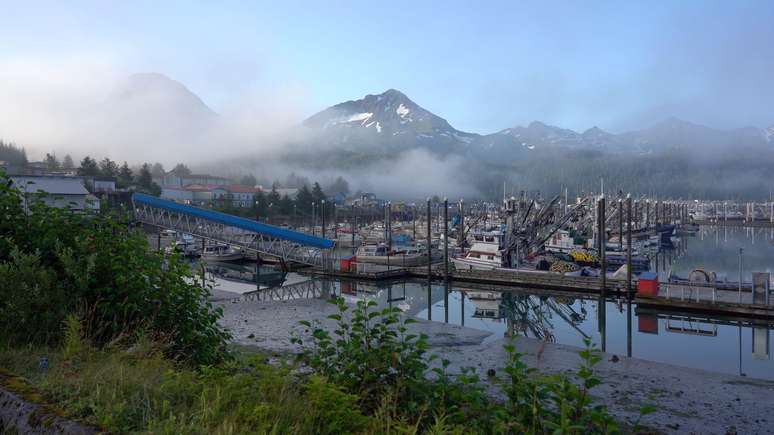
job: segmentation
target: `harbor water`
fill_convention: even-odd
[[[263,266],[257,275],[253,262],[217,268],[207,266],[207,274],[216,289],[235,293],[234,297],[260,289],[269,298],[293,298],[302,293],[293,290],[303,286],[310,297],[341,296],[352,302],[362,299],[375,300],[379,306],[397,306],[408,316],[469,327],[493,333],[486,340],[493,340],[511,335],[520,335],[550,342],[581,347],[587,336],[598,347],[612,354],[724,373],[774,380],[774,362],[771,355],[773,322],[686,314],[637,306],[622,299],[609,298],[603,301],[595,296],[506,287],[497,288],[455,282],[449,283],[414,280],[375,283],[326,278],[313,278],[297,273],[281,273]],[[739,248],[742,248],[742,280],[750,282],[752,272],[774,272],[774,245],[770,229],[703,227],[699,233],[676,240],[672,249],[662,249],[654,260],[659,262],[659,273],[665,280],[670,273],[684,277],[693,269],[702,268],[734,282],[739,278]]]

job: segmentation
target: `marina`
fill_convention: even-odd
[[[220,265],[203,258],[207,280],[213,284],[218,300],[231,303],[326,299],[338,295],[351,302],[366,299],[377,301],[379,307],[398,306],[406,316],[479,330],[488,335],[485,341],[520,336],[563,345],[580,346],[587,337],[607,353],[693,368],[774,380],[770,351],[774,316],[774,302],[769,298],[774,232],[771,228],[700,225],[692,221],[690,203],[668,206],[631,201],[632,217],[625,225],[629,198],[594,205],[594,198],[579,200],[572,206],[564,201],[544,201],[542,206],[525,198],[505,200],[503,207],[458,204],[444,208],[435,204],[420,213],[401,214],[402,220],[393,222],[391,214],[356,226],[354,216],[339,212],[340,221],[297,229],[311,235],[358,241],[323,252],[322,266],[307,265],[289,273],[287,265],[295,263],[241,246],[245,259]],[[604,240],[604,255],[597,247]],[[428,263],[427,245],[432,254]],[[215,236],[205,246],[215,243]]]

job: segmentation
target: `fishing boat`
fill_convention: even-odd
[[[217,244],[215,245],[206,246],[201,256],[202,260],[207,261],[223,262],[234,261],[238,261],[244,259],[244,255],[241,249],[234,248],[224,244]]]
[[[165,250],[168,254],[175,252],[181,253],[180,254],[185,257],[198,257],[200,253],[194,238],[193,236],[189,234],[181,233],[175,242],[171,245],[165,248]]]
[[[503,314],[501,310],[502,296],[502,292],[490,291],[467,290],[463,290],[468,299],[476,307],[472,318],[493,319],[499,319],[503,318]]]
[[[366,263],[401,266],[416,266],[426,264],[427,261],[425,251],[417,248],[408,248],[397,251],[396,250],[390,251],[386,245],[382,244],[378,245],[364,245],[359,247],[356,254],[357,262],[362,263]]]
[[[504,236],[503,232],[499,230],[493,230],[491,231],[478,231],[472,232],[468,235],[467,239],[471,244],[480,243],[485,243],[494,244],[499,246]]]
[[[457,270],[492,270],[502,267],[502,257],[498,244],[485,243],[474,243],[471,248],[464,256],[452,258],[452,262]]]

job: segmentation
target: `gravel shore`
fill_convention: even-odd
[[[774,433],[774,382],[705,371],[613,355],[607,353],[596,369],[604,383],[594,390],[599,402],[606,405],[619,419],[631,422],[637,419],[640,407],[646,404],[656,404],[658,411],[645,417],[641,423],[666,433],[723,434],[730,433],[749,434]],[[293,332],[302,333],[299,320],[319,321],[327,328],[334,324],[325,317],[337,311],[336,307],[320,299],[300,299],[285,301],[260,301],[238,300],[239,294],[218,291],[213,296],[213,303],[223,307],[224,316],[221,322],[233,335],[235,344],[257,347],[274,352],[297,352],[298,348],[290,342]],[[502,346],[508,341],[504,338],[484,341],[491,333],[454,325],[416,319],[417,323],[408,326],[412,331],[428,334],[431,352],[451,361],[450,371],[459,371],[460,367],[475,367],[484,379],[489,368],[499,375],[508,357]],[[518,337],[514,343],[519,351],[527,354],[525,362],[548,374],[576,369],[580,361],[579,348]],[[499,394],[495,385],[488,381],[493,395]]]

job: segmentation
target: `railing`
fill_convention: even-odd
[[[276,257],[286,262],[295,262],[330,270],[333,262],[329,251],[334,245],[333,241],[304,234],[217,212],[179,204],[146,195],[134,194],[132,198],[135,220],[146,224],[190,234],[201,239],[218,242]]]
[[[247,292],[240,297],[235,299],[235,301],[277,301],[302,299],[326,298],[331,296],[331,284],[320,280],[313,279],[298,283]]]
[[[696,303],[725,304],[738,304],[755,307],[772,307],[774,298],[769,298],[769,303],[762,302],[754,300],[753,293],[748,287],[741,290],[720,289],[714,286],[703,283],[661,283],[660,286],[659,296],[669,300],[675,300],[683,302]]]

